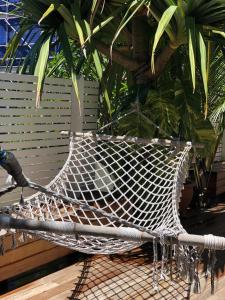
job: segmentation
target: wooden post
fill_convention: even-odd
[[[221,160],[224,161],[225,159],[225,132],[224,130],[223,135],[221,142],[222,145],[221,150]]]
[[[140,231],[134,228],[126,227],[110,227],[104,226],[86,225],[77,223],[57,221],[44,221],[29,219],[19,219],[6,215],[0,214],[0,227],[6,229],[12,229],[27,230],[36,232],[41,231],[59,234],[64,234],[73,235],[78,234],[86,236],[90,236],[120,239],[127,241],[142,242],[150,242],[154,240],[158,242],[160,241],[159,237],[154,235],[154,233],[150,234],[149,233]],[[204,249],[225,250],[225,238],[220,236],[215,236],[211,234],[203,235],[195,235],[186,233],[182,233],[177,235],[177,237],[170,237],[164,241],[167,243],[171,241],[176,244],[177,243],[184,245],[198,246]]]

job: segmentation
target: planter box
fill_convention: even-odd
[[[210,197],[214,197],[225,193],[225,162],[215,162],[211,173],[209,182],[208,187],[208,194]]]
[[[51,262],[57,259],[67,255],[73,252],[73,250],[64,247],[58,246],[45,240],[34,238],[29,238],[25,241],[21,241],[20,234],[16,233],[16,248],[12,250],[12,235],[10,234],[5,235],[2,240],[4,245],[5,250],[5,254],[2,256],[0,256],[0,281],[6,280],[18,275],[36,268]]]

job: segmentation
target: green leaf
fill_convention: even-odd
[[[87,40],[84,42],[86,43],[86,41],[88,41],[90,42],[90,39],[92,35],[91,29],[87,21],[85,20],[84,19],[84,24],[87,36]]]
[[[196,31],[194,18],[190,17],[188,19],[187,17],[186,23],[188,35],[189,56],[189,59],[191,71],[192,80],[193,88],[193,92],[194,94],[196,83],[196,72],[195,74],[196,66]]]
[[[93,21],[99,5],[101,1],[102,0],[93,0],[91,10],[90,21],[90,25],[92,28]]]
[[[111,107],[111,103],[108,94],[108,92],[105,85],[103,78],[103,70],[101,62],[99,56],[98,51],[95,49],[92,53],[93,58],[95,66],[99,79],[100,80],[103,93],[104,97],[106,101],[106,103],[108,107],[109,114],[113,113],[112,112]]]
[[[36,64],[34,75],[38,76],[37,89],[36,103],[36,107],[39,107],[40,105],[41,92],[46,68],[49,55],[49,51],[51,36],[49,36],[43,44],[41,48],[37,63]]]
[[[216,30],[212,30],[213,33],[221,35],[224,39],[225,37],[225,32]]]
[[[79,39],[81,47],[83,47],[84,43],[84,35],[82,27],[84,27],[83,26],[80,14],[79,12],[80,10],[79,4],[75,1],[74,2],[71,6],[72,13],[73,19],[75,26]]]
[[[208,92],[207,67],[207,55],[206,46],[202,36],[201,32],[199,32],[199,47],[200,57],[201,73],[203,82],[204,90],[206,98],[205,109],[205,117],[207,116],[208,104]]]
[[[48,17],[55,9],[55,5],[53,4],[52,3],[42,16],[38,22],[39,25],[46,17]]]
[[[8,46],[7,47],[6,51],[1,61],[1,63],[3,63],[7,60],[5,59],[10,59],[12,56],[16,51],[20,43],[22,38],[29,29],[30,28],[30,24],[28,24],[27,25],[26,20],[23,20],[20,26],[20,29],[18,33],[15,33]]]
[[[164,11],[164,12],[158,24],[158,26],[155,34],[153,46],[152,51],[151,64],[152,72],[155,73],[154,62],[155,51],[159,41],[166,28],[174,14],[177,8],[178,7],[173,5]]]
[[[127,10],[127,11],[122,19],[116,32],[112,40],[110,50],[112,54],[112,48],[115,41],[123,29],[131,19],[136,13],[143,5],[145,2],[145,0],[140,1],[134,0],[136,1],[132,1],[132,2]],[[129,16],[130,11],[132,11],[132,12]]]
[[[79,109],[80,107],[80,96],[79,89],[77,81],[77,77],[75,72],[75,68],[73,62],[73,57],[69,41],[65,31],[64,24],[60,24],[58,31],[58,33],[60,40],[63,53],[69,69],[71,74],[72,81],[75,94],[79,103]]]
[[[50,77],[51,77],[58,68],[65,62],[65,58],[63,57],[59,59],[48,71],[47,75],[45,76]]]
[[[74,27],[74,23],[73,18],[70,12],[65,6],[66,5],[60,4],[57,8],[57,10],[70,27],[72,28]]]
[[[103,71],[99,56],[97,50],[95,49],[92,54],[94,62],[98,76],[100,81],[102,80],[102,77]]]
[[[52,37],[52,33],[47,32],[43,31],[45,32],[42,32],[38,39],[36,41],[32,48],[30,50],[28,54],[25,58],[22,63],[22,66],[19,73],[23,74],[27,74],[27,73],[31,75],[34,74],[35,69],[38,57],[40,53],[40,51],[44,41],[49,37],[49,33]],[[31,35],[31,40],[33,40],[33,38]]]
[[[90,40],[91,37],[105,27],[110,21],[114,19],[114,16],[111,16],[109,17],[105,20],[103,21],[92,30],[92,33],[91,30],[88,36],[85,41],[86,44],[87,40]]]

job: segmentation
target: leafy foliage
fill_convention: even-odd
[[[217,128],[222,127],[224,116],[224,95],[219,83],[224,81],[223,73],[225,34],[224,30],[225,22],[225,0],[130,0],[126,1],[118,0],[67,1],[45,0],[28,1],[22,0],[20,8],[24,15],[19,32],[12,40],[7,50],[4,60],[14,57],[21,38],[25,34],[29,40],[29,33],[33,26],[39,24],[42,33],[25,60],[22,67],[21,72],[39,74],[38,90],[40,94],[48,56],[56,48],[61,50],[56,64],[52,63],[52,68],[48,67],[48,74],[66,74],[73,79],[75,91],[79,95],[76,79],[76,75],[82,72],[88,77],[94,76],[99,79],[105,101],[102,105],[101,123],[106,123],[126,110],[133,107],[142,90],[142,95],[139,101],[139,110],[128,116],[119,126],[120,130],[141,136],[157,134],[150,122],[154,122],[169,134],[196,141],[214,141],[215,137],[213,130],[208,118],[210,113],[210,120],[217,123]]]
[[[85,58],[92,57],[99,79],[102,83],[104,94],[109,110],[111,106],[103,74],[102,61],[102,55],[121,66],[133,75],[134,82],[139,83],[141,72],[147,81],[155,80],[164,70],[166,63],[170,60],[171,56],[181,45],[185,45],[188,53],[194,91],[196,87],[196,67],[200,67],[206,100],[208,99],[208,83],[209,51],[214,44],[224,43],[225,2],[220,0],[203,0],[199,1],[191,0],[171,1],[163,0],[136,0],[124,1],[120,0],[100,1],[81,1],[75,0],[71,1],[41,0],[33,1],[21,0],[21,9],[26,17],[22,20],[20,31],[10,44],[5,58],[12,56],[15,52],[21,36],[30,30],[32,26],[38,24],[45,35],[40,38],[29,55],[30,73],[34,70],[33,65],[41,63],[37,56],[43,55],[42,46],[48,38],[52,39],[56,35],[57,37],[55,43],[59,43],[64,52],[71,74],[74,79],[74,86],[76,91],[75,71],[76,67],[70,58],[72,53],[68,43],[70,39],[81,49]],[[143,52],[149,54],[138,58],[138,47],[143,46],[142,41],[147,32],[142,29],[149,28],[149,40]],[[135,26],[140,32],[140,37],[133,35]],[[40,83],[43,79],[43,72],[39,74]],[[142,20],[142,25],[136,23],[137,19]],[[162,38],[166,43],[159,43]],[[135,38],[142,43],[135,42]],[[151,69],[149,64],[151,60]]]

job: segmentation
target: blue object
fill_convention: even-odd
[[[6,1],[0,0],[0,60],[2,59],[5,53],[7,46],[8,42],[11,40],[15,33],[19,30],[20,18],[19,16],[16,16],[11,13],[15,8],[15,4],[19,4],[20,0],[12,0]],[[34,27],[32,36],[32,40],[27,41],[23,44],[23,39],[22,37],[21,44],[18,48],[15,59],[13,62],[13,66],[17,66],[21,63],[21,59],[25,58],[28,52],[35,43],[40,35],[40,31],[38,27]],[[26,36],[24,36],[24,39],[26,39]]]
[[[0,165],[4,164],[4,162],[5,162],[7,157],[7,153],[6,150],[0,150]]]

